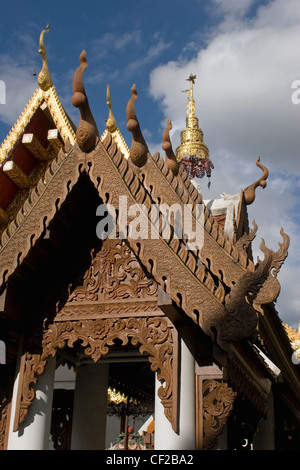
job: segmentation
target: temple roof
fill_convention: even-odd
[[[203,201],[201,194],[193,184],[184,166],[178,164],[170,138],[171,120],[167,125],[162,137],[165,159],[158,153],[151,155],[140,128],[134,105],[138,96],[135,84],[126,108],[127,128],[132,136],[131,147],[127,147],[113,116],[109,87],[107,91],[108,118],[101,138],[90,110],[82,78],[87,65],[86,55],[84,50],[80,56],[80,64],[74,75],[72,104],[79,109],[80,120],[76,130],[64,111],[45,67],[46,55],[42,54],[45,79],[37,90],[0,148],[2,163],[0,171],[1,240],[0,286],[3,293],[11,276],[30,254],[39,240],[48,236],[49,227],[82,175],[90,182],[102,201],[109,202],[119,211],[119,197],[127,196],[128,209],[142,203],[147,210],[143,216],[148,228],[154,225],[149,211],[153,205],[166,204],[171,208],[175,203],[182,209],[188,205],[192,220],[198,226],[199,222],[193,210],[203,204],[203,217],[201,221],[203,232],[202,248],[191,250],[184,234],[181,240],[174,236],[174,223],[169,238],[164,238],[159,227],[156,239],[136,240],[128,237],[127,243],[149,276],[153,278],[191,321],[225,350],[235,351],[236,356],[243,357],[236,345],[252,336],[260,324],[266,326],[266,337],[277,341],[279,349],[273,356],[284,356],[283,366],[291,377],[291,381],[296,390],[299,378],[287,360],[289,351],[288,341],[281,346],[283,328],[279,331],[273,303],[281,290],[277,274],[287,254],[289,239],[282,229],[282,240],[277,253],[260,244],[265,258],[254,264],[251,252],[251,243],[258,229],[254,221],[251,231],[248,226],[247,205],[254,201],[257,186],[265,187],[268,172],[258,159],[256,164],[263,172],[261,178],[237,195],[222,195],[221,200]],[[40,43],[43,52],[43,34]]]

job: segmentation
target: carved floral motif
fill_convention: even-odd
[[[69,302],[92,301],[102,301],[116,299],[124,299],[145,298],[153,296],[157,293],[157,286],[156,282],[148,278],[130,249],[125,243],[117,239],[106,239],[99,251],[93,250],[91,264],[84,276],[83,282],[82,286],[77,286],[69,297]]]
[[[209,449],[213,448],[216,442],[217,437],[222,431],[231,410],[232,410],[234,401],[236,397],[236,393],[225,383],[218,382],[212,379],[208,379],[203,382],[202,393],[203,391],[203,442],[204,448]]]

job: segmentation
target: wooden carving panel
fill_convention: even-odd
[[[229,415],[233,407],[233,404],[237,394],[226,384],[212,379],[208,379],[203,382],[202,390],[203,396],[203,447],[206,449],[212,449],[216,442],[217,437],[222,431]]]
[[[177,431],[177,369],[178,359],[177,332],[166,318],[160,317],[144,318],[110,319],[101,319],[80,321],[58,322],[49,325],[42,338],[42,354],[25,354],[21,363],[18,408],[16,413],[15,430],[26,418],[29,406],[36,395],[31,385],[37,383],[37,376],[43,373],[49,356],[55,356],[57,350],[67,346],[71,348],[79,341],[86,355],[92,358],[95,362],[108,353],[110,346],[114,346],[114,340],[119,338],[124,346],[131,342],[133,346],[138,346],[141,354],[147,354],[153,372],[158,372],[158,379],[162,384],[158,390],[158,395],[164,407],[166,416],[171,423],[174,430]]]
[[[82,285],[76,287],[69,297],[68,302],[97,301],[133,299],[140,298],[145,299],[150,297],[152,299],[157,293],[157,283],[146,276],[144,272],[132,251],[122,240],[116,239],[106,239],[99,251],[93,250],[91,264],[84,276]]]

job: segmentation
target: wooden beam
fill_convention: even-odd
[[[4,290],[0,295],[0,312],[3,312],[5,308],[6,295],[7,291],[7,285]]]
[[[60,149],[61,149],[63,145],[60,139],[59,138],[59,133],[58,129],[51,129],[48,131],[48,135],[47,138],[51,146],[56,153],[58,153]]]
[[[51,152],[48,152],[44,147],[34,135],[35,134],[24,134],[22,140],[23,145],[24,145],[37,160],[42,161],[46,161],[52,158]]]
[[[21,189],[28,188],[30,185],[29,180],[27,176],[18,166],[14,161],[10,160],[4,164],[3,169],[4,173]]]
[[[51,113],[48,106],[46,102],[44,101],[40,106],[41,111],[42,111],[49,120],[52,121],[52,118]]]

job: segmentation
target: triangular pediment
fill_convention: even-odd
[[[128,317],[162,315],[157,303],[158,297],[158,285],[153,278],[149,277],[135,255],[123,239],[106,239],[90,251],[90,264],[78,280],[69,286],[69,296],[62,308],[58,309],[56,316],[56,321],[65,321],[77,319],[88,319],[117,317],[121,318]]]
[[[88,155],[80,150],[76,144],[60,150],[58,156],[53,161],[18,213],[17,217],[3,233],[1,240],[1,278],[3,284],[28,254],[38,239],[45,237],[52,220],[82,175],[92,183],[102,202],[109,203],[118,210],[120,197],[127,197],[128,212],[138,204],[143,204],[148,211],[158,200],[158,194],[161,202],[168,202],[170,206],[176,202],[182,205],[189,202],[193,205],[198,194],[181,173],[177,178],[168,171],[159,155],[148,157],[147,165],[143,169],[143,176],[133,168],[130,162],[119,150],[108,132],[103,141],[99,140],[95,150]],[[238,321],[228,329],[226,301],[233,302],[234,298],[225,295],[230,292],[230,284],[233,280],[238,284],[239,279],[265,276],[269,266],[264,263],[256,272],[252,264],[248,265],[246,254],[235,249],[232,243],[227,246],[228,242],[214,221],[208,210],[204,219],[204,242],[202,252],[207,254],[201,259],[197,253],[189,249],[184,239],[175,238],[173,229],[167,239],[158,232],[156,237],[143,240],[127,238],[128,245],[148,273],[166,292],[179,308],[208,334],[213,336],[221,325],[226,326],[226,336],[239,337],[252,331],[257,320],[254,311],[248,309],[243,298],[238,300],[245,309],[245,315],[242,332]],[[151,234],[153,222],[150,213],[146,212],[143,216]],[[222,276],[215,275],[222,262]],[[149,186],[154,175],[155,179]],[[235,260],[233,253],[237,255]]]
[[[32,97],[0,147],[0,234],[5,228],[16,216],[17,212],[28,196],[31,189],[35,187],[41,177],[66,142],[75,143],[75,126],[65,111],[57,95],[55,87],[51,86],[47,91],[37,88]]]

